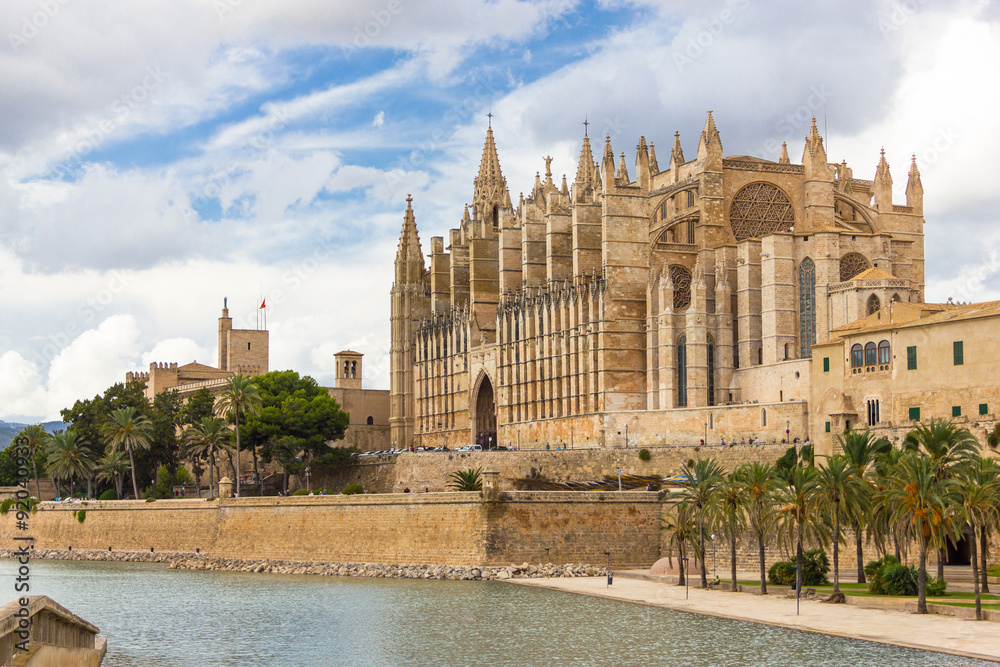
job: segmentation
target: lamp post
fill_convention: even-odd
[[[610,563],[610,551],[605,551],[605,555],[608,557],[607,562],[607,587],[611,586],[613,582],[613,577],[611,572]]]
[[[310,484],[311,470],[309,465],[307,465],[305,469],[305,475],[307,486],[307,491],[311,491]]]
[[[786,420],[786,441],[788,441],[790,445],[791,444],[790,440],[790,420]]]
[[[705,434],[703,444],[707,446],[708,444],[708,439],[707,435],[708,425],[707,420],[704,424],[704,432]]]
[[[574,445],[574,428],[575,427],[571,426],[571,433],[570,448],[572,449]]]
[[[689,590],[689,581],[690,577],[689,564],[689,557],[684,557],[685,565],[685,599],[688,600]]]
[[[626,422],[625,427],[625,448],[628,448],[629,444],[628,435],[628,425]]]
[[[616,468],[615,470],[617,474],[618,478],[618,492],[622,492],[621,476],[623,472],[620,468]]]
[[[710,538],[712,542],[713,550],[713,577],[717,577],[716,566],[716,541],[715,543],[716,535],[711,533]]]

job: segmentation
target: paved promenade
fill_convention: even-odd
[[[691,587],[686,601],[684,587],[656,582],[615,577],[613,585],[609,589],[604,578],[517,579],[511,583],[647,604],[672,609],[729,618],[876,642],[971,657],[1000,662],[1000,623],[971,621],[942,615],[918,615],[903,611],[865,608],[853,605],[824,603],[812,600],[801,600],[800,615],[796,616],[796,602],[794,598],[705,590]]]

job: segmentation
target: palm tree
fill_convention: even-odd
[[[752,531],[757,539],[760,571],[760,593],[767,594],[765,539],[777,518],[774,510],[779,482],[775,469],[772,465],[759,462],[753,462],[738,467],[734,473],[736,477],[746,490],[747,498],[747,519]]]
[[[455,471],[450,474],[449,479],[448,487],[455,490],[462,491],[478,491],[482,490],[482,468]]]
[[[53,434],[50,440],[47,453],[47,474],[58,480],[69,479],[69,494],[73,495],[73,478],[86,478],[93,468],[92,453],[83,440],[72,429]]]
[[[696,534],[697,530],[691,507],[685,503],[679,502],[674,505],[674,512],[666,514],[662,519],[662,529],[672,531],[668,544],[668,561],[672,567],[672,557],[675,546],[678,554],[679,570],[678,586],[684,586],[687,574],[685,566],[687,560],[686,549],[688,544],[694,544],[697,549]],[[700,558],[696,550],[696,559]]]
[[[107,428],[110,451],[122,450],[128,454],[133,485],[134,499],[139,499],[134,459],[135,452],[149,449],[152,435],[152,424],[146,417],[138,413],[134,407],[126,407],[112,410],[111,421]]]
[[[713,509],[713,523],[719,525],[724,535],[729,539],[732,591],[738,591],[736,555],[738,537],[746,530],[747,524],[746,512],[749,499],[748,491],[735,472],[729,474],[717,488],[714,498]]]
[[[818,487],[819,498],[828,516],[832,519],[833,527],[832,545],[833,551],[834,594],[839,594],[839,545],[841,541],[841,521],[866,514],[867,498],[866,492],[870,487],[863,479],[859,479],[849,459],[841,453],[827,458],[825,465],[819,468]]]
[[[699,555],[701,584],[701,588],[707,588],[708,584],[704,558],[700,557],[705,553],[705,519],[712,502],[718,486],[724,479],[724,470],[714,458],[705,459],[699,457],[690,468],[686,463],[682,468],[681,474],[686,478],[677,496],[681,501],[690,505],[695,513],[698,527],[698,537],[696,550]]]
[[[904,438],[904,448],[911,450],[923,450],[936,465],[935,475],[939,478],[947,478],[953,475],[953,468],[968,461],[978,454],[979,448],[978,440],[967,429],[957,427],[948,420],[934,417],[928,426],[920,424]],[[937,570],[937,579],[943,579],[946,555],[945,544],[943,543],[938,547]]]
[[[33,466],[33,470],[36,487],[36,498],[41,501],[40,486],[37,464],[37,453],[45,451],[51,439],[51,435],[43,429],[39,423],[34,425],[28,426],[18,435],[27,438],[25,445],[28,448]]]
[[[892,444],[884,438],[878,438],[868,430],[862,432],[847,430],[836,438],[855,473],[857,479],[864,479],[878,456],[892,450]],[[863,558],[863,525],[867,516],[864,512],[859,514],[850,514],[849,518],[855,539],[857,574],[857,583],[862,584],[866,583]]]
[[[825,546],[826,534],[820,499],[819,471],[811,465],[797,465],[784,471],[782,480],[784,484],[778,495],[783,505],[779,517],[779,541],[794,547],[800,584],[803,562],[803,545],[806,540]]]
[[[210,495],[214,482],[218,478],[213,476],[213,468],[218,469],[216,457],[219,452],[228,453],[232,452],[234,446],[230,443],[231,431],[223,420],[217,417],[205,416],[200,423],[189,426],[184,435],[184,453],[193,459],[204,458],[208,460]]]
[[[228,378],[224,391],[218,397],[216,403],[216,413],[221,416],[227,415],[232,417],[235,423],[236,445],[236,494],[240,493],[240,413],[249,416],[260,415],[262,401],[257,386],[248,378],[240,374],[237,374]]]
[[[125,474],[128,470],[128,465],[126,461],[124,452],[118,451],[109,451],[97,462],[98,470],[97,479],[100,481],[113,481],[118,499],[122,499],[122,488]]]
[[[926,614],[926,585],[927,581],[926,558],[928,546],[937,546],[953,525],[948,516],[951,506],[955,503],[954,480],[936,477],[937,465],[933,460],[915,451],[909,451],[895,468],[892,481],[881,494],[880,500],[891,508],[892,520],[910,528],[919,548],[918,597],[917,613]]]
[[[892,521],[891,510],[885,503],[878,501],[884,491],[893,481],[893,476],[901,458],[906,454],[906,450],[894,448],[890,449],[878,455],[867,476],[872,488],[872,500],[869,504],[871,515],[869,526],[869,532],[874,538],[881,555],[885,555],[887,551],[883,539],[887,535],[891,535],[893,541],[894,555],[897,561],[902,562],[902,546],[906,544],[906,529]]]
[[[971,543],[972,549],[972,564],[975,596],[976,620],[982,620],[979,574],[978,570],[977,545],[981,538],[984,526],[996,523],[1000,518],[1000,478],[997,464],[992,459],[984,459],[978,456],[961,469],[956,486],[956,491],[961,503],[962,515],[972,526],[973,532]]]

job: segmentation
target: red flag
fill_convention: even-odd
[[[260,309],[264,309],[266,305],[266,299],[264,299],[261,304],[259,308]]]

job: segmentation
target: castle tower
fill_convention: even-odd
[[[398,446],[408,446],[413,442],[414,430],[414,393],[413,370],[416,359],[416,332],[420,319],[430,314],[430,300],[427,271],[425,267],[412,206],[412,197],[408,195],[405,215],[395,261],[395,279],[391,292],[390,407],[391,440]]]
[[[218,368],[221,370],[227,370],[229,333],[232,329],[232,319],[229,315],[229,311],[227,306],[228,299],[224,296],[224,305],[221,316],[219,319],[219,336],[218,340],[219,346],[219,355]]]
[[[362,360],[363,354],[349,350],[345,350],[335,354],[335,387],[345,389],[362,389]]]

